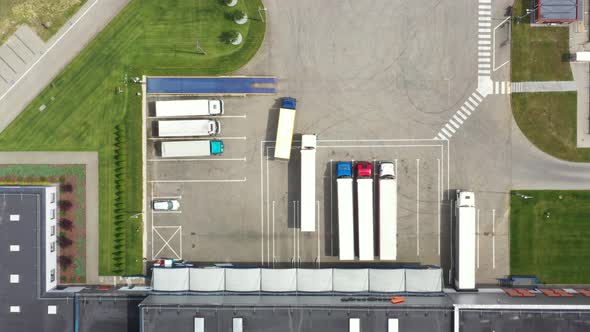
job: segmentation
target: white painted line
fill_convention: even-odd
[[[510,60],[508,60],[499,66],[495,68],[494,67],[494,71],[498,70],[510,62]]]
[[[216,116],[213,118],[243,118],[243,119],[247,118],[247,115],[245,114],[241,115],[226,115]]]
[[[478,13],[478,15],[482,16],[483,15],[487,16],[491,16],[491,11],[481,10]]]
[[[412,145],[404,144],[402,145],[337,145],[333,146],[327,145],[318,146],[316,147],[317,149],[324,148],[374,148],[395,147],[405,148],[412,147],[435,147],[442,146],[439,144],[418,144]],[[432,140],[434,139],[429,139]]]
[[[480,57],[479,59],[478,57],[478,62],[483,63],[489,63],[491,61],[490,58],[484,58]]]
[[[455,114],[454,116],[453,114],[453,119],[456,119],[454,120],[460,123],[458,124],[463,124],[463,120],[462,120]]]
[[[439,132],[438,135],[438,137],[442,140],[443,140],[447,139],[446,135],[445,137],[443,133]]]
[[[449,121],[455,128],[459,128],[459,125],[454,121],[452,120],[454,119],[450,119]]]
[[[506,90],[506,83],[507,82],[503,81],[501,83],[501,93],[504,94],[505,94]]]
[[[468,107],[472,112],[475,111],[475,107],[471,105],[467,100],[466,102],[465,100],[464,105]]]
[[[148,116],[145,118],[150,119],[170,119],[187,120],[195,118],[201,118],[199,119],[208,118],[216,119],[223,118],[238,118],[245,119],[247,118],[246,114],[242,115],[220,115],[211,117],[206,115],[196,116]]]
[[[152,183],[223,183],[242,182],[246,182],[247,178],[245,177],[242,179],[219,179],[217,180],[213,179],[209,179],[189,180],[191,179],[183,180],[150,180],[147,182]]]
[[[7,94],[15,87],[16,87],[21,80],[51,51],[56,45],[58,43],[74,28],[77,24],[98,2],[98,0],[95,0],[69,27],[41,56],[12,84],[0,97],[0,101],[4,99]]]
[[[476,108],[478,106],[478,102],[475,99],[470,96],[471,97],[468,97],[469,102],[473,104]]]
[[[473,92],[475,93],[472,93],[472,96],[476,99],[477,99],[479,103],[481,103],[483,99],[480,96],[477,92]]]
[[[261,226],[261,265],[264,265],[264,209],[264,185],[263,181],[264,177],[263,164],[263,153],[264,149],[263,147],[264,143],[261,141],[260,148],[260,204]]]
[[[481,27],[491,27],[491,23],[489,22],[481,22],[481,21],[477,24]]]
[[[491,17],[478,17],[478,20],[481,21],[491,21]]]
[[[442,201],[441,192],[441,159],[437,157],[437,218],[437,253],[440,257],[440,253],[441,241],[440,239],[441,235],[441,212],[440,214],[441,206],[441,199]]]
[[[153,193],[151,197],[153,199],[151,200],[160,199],[181,199],[182,197],[181,195],[175,196],[153,196]]]
[[[480,9],[491,9],[491,5],[487,5],[481,4],[479,6]]]
[[[478,68],[491,68],[491,64],[489,63],[479,63],[478,66]]]
[[[178,210],[174,211],[152,211],[152,214],[181,214],[182,212],[181,210]]]
[[[177,228],[177,230],[170,236],[168,240],[165,240],[163,236],[157,231],[157,228],[161,228],[159,226],[155,226],[154,228],[153,226],[152,232],[154,232],[164,241],[164,245],[161,248],[155,255],[157,257],[161,252],[163,250],[167,247],[179,258],[177,259],[181,259],[181,257],[172,247],[169,243],[180,230],[180,226],[171,226]]]
[[[498,93],[500,89],[499,88],[499,83],[500,82],[496,81],[494,83],[494,93]]]
[[[270,186],[269,181],[270,183],[269,172],[269,148],[267,145],[266,149],[266,153],[267,157],[265,158],[266,160],[266,194],[267,192],[266,199],[266,214],[267,234],[267,263],[270,263],[270,226],[269,228],[270,220]]]
[[[479,28],[478,31],[480,33],[491,33],[491,29],[489,28]]]
[[[458,110],[457,113],[458,114],[464,119],[462,120],[467,120],[467,116],[465,116],[465,114],[460,110]]]
[[[482,45],[478,46],[478,50],[483,51],[487,51],[491,50],[491,47],[489,46],[480,46]]]
[[[180,233],[179,237],[180,243],[180,255],[179,259],[183,260],[182,259],[183,255],[182,247],[183,249],[182,244],[182,226],[178,226],[180,227]]]
[[[316,234],[317,232],[317,258],[318,268],[320,268],[321,260],[321,249],[320,230],[321,226],[320,217],[320,202],[316,200],[317,210],[317,225],[316,230],[317,228]]]
[[[472,114],[471,113],[465,106],[461,106],[461,110],[466,113],[467,113],[468,116]]]
[[[491,73],[491,71],[489,70],[479,69],[478,72],[478,74],[486,74],[488,77]]]
[[[194,137],[184,136],[182,137],[148,137],[148,140],[156,141],[167,140],[194,140],[205,139],[209,137]],[[212,138],[220,140],[245,140],[248,138],[245,136],[228,137],[218,136],[211,136],[208,138]]]
[[[445,127],[448,129],[454,134],[456,131],[452,126],[447,123],[446,122]]]
[[[492,209],[492,266],[494,270],[495,268],[495,209]]]
[[[179,158],[153,159],[149,159],[146,161],[151,162],[177,162],[198,161],[243,161],[243,162],[247,161],[245,156],[241,158],[201,158],[183,159]]]
[[[481,39],[491,39],[491,35],[489,34],[478,34],[478,38]]]
[[[417,194],[416,199],[416,228],[417,250],[417,256],[419,256],[420,252],[420,227],[419,223],[420,201],[420,185],[419,187],[420,181],[420,159],[416,159],[416,166],[417,170],[416,181]]]
[[[276,259],[275,252],[275,200],[273,200],[272,203],[272,246],[273,267],[274,267],[275,257]]]
[[[480,234],[479,230],[480,220],[480,209],[477,209],[476,229],[476,255],[477,269],[479,269],[480,263],[479,265],[480,255],[480,249],[479,238]]]
[[[478,52],[478,56],[481,57],[487,57],[487,58],[491,57],[491,53],[489,52]]]
[[[494,48],[492,58],[492,64],[493,71],[495,71],[499,69],[501,67],[496,68],[496,64],[495,55],[496,54],[495,49],[495,40],[496,30],[511,18],[512,17],[508,17],[500,23],[494,27],[493,32],[493,39]]]
[[[479,40],[478,43],[478,45],[490,45],[491,43],[491,41],[487,40]]]
[[[154,247],[153,235],[153,231],[154,225],[153,220],[154,218],[153,213],[150,213],[151,225],[151,257],[152,255],[151,260],[154,260],[154,250],[153,245]],[[151,193],[150,197],[153,197],[154,195],[154,186],[152,183],[151,188]]]
[[[449,138],[451,138],[453,135],[450,133],[444,128],[441,129],[445,135]]]

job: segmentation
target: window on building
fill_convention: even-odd
[[[55,215],[56,213],[55,209],[51,209],[50,213],[50,217],[52,220],[55,219]]]
[[[56,198],[56,194],[55,193],[51,193],[50,203],[55,203]]]
[[[50,235],[53,236],[55,235],[56,226],[54,225],[53,224],[50,228]]]
[[[50,252],[54,252],[55,250],[55,242],[51,242],[50,245]]]
[[[50,272],[50,282],[54,282],[55,280],[55,269],[51,269]]]

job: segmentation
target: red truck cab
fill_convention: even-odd
[[[361,178],[372,177],[372,164],[369,162],[357,162],[356,165],[357,177]]]

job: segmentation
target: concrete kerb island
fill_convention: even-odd
[[[86,168],[86,182],[85,186],[86,198],[86,280],[87,284],[100,284],[98,268],[99,251],[98,246],[98,236],[99,232],[98,213],[99,202],[98,195],[98,152],[43,152],[0,152],[0,164],[64,164],[67,160],[67,164],[84,164]]]

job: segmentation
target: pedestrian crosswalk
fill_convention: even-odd
[[[479,0],[478,9],[478,76],[490,77],[492,69],[491,67],[492,47],[493,49],[492,40],[491,11],[491,0]]]
[[[493,94],[510,94],[513,92],[514,83],[511,84],[509,81],[495,81],[494,84]],[[514,92],[518,92],[516,91],[514,91]]]
[[[446,140],[450,139],[464,123],[477,109],[479,105],[480,105],[484,98],[481,94],[476,91],[471,94],[449,120],[441,129],[435,138],[435,139],[439,139]]]

